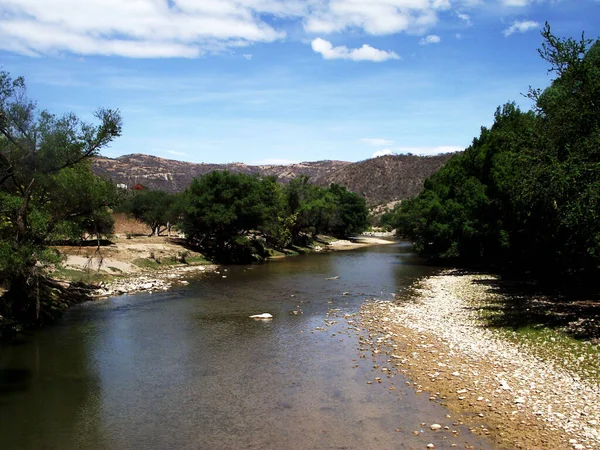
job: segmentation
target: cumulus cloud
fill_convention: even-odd
[[[360,141],[366,144],[374,146],[384,146],[393,144],[394,141],[384,139],[380,138],[364,138],[360,139]]]
[[[373,153],[372,157],[375,158],[382,156],[391,155],[395,154],[394,153],[391,149],[382,149],[384,150],[380,150]]]
[[[395,52],[380,50],[365,44],[361,47],[356,49],[349,49],[345,46],[340,46],[334,47],[329,41],[319,38],[317,38],[312,41],[312,49],[317,53],[321,54],[324,59],[346,59],[356,61],[362,61],[383,62],[392,59],[399,59],[399,56]]]
[[[441,38],[439,36],[435,35],[428,35],[420,40],[418,44],[423,45],[436,44],[441,42]]]
[[[539,28],[539,23],[534,21],[516,21],[508,28],[503,31],[503,34],[507,37],[515,33],[524,33],[531,30]]]
[[[247,60],[251,60],[253,55],[251,54],[244,54],[243,57]]]

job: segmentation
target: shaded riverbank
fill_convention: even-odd
[[[599,385],[600,357],[598,346],[590,342],[581,344],[580,352],[570,359],[558,342],[561,338],[559,333],[532,341],[489,326],[489,310],[495,303],[503,301],[501,294],[490,289],[488,281],[497,281],[496,277],[485,275],[445,273],[417,282],[411,294],[395,302],[372,301],[361,309],[363,323],[370,331],[368,342],[376,352],[387,352],[396,370],[409,376],[418,392],[446,405],[473,430],[490,437],[503,446],[513,448],[592,449],[600,447],[600,389]]]

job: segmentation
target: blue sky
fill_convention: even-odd
[[[37,100],[40,107],[56,113],[73,112],[89,120],[97,107],[120,108],[124,122],[123,135],[102,153],[110,158],[129,153],[146,153],[162,157],[195,162],[282,163],[328,159],[355,161],[390,152],[428,154],[465,148],[478,133],[481,125],[490,126],[496,107],[511,100],[528,109],[531,103],[521,95],[531,86],[544,88],[551,80],[546,64],[536,53],[542,42],[540,29],[547,20],[557,36],[578,38],[583,31],[594,40],[600,36],[600,0],[75,0],[1,0],[0,5],[0,67],[15,76],[25,76],[31,97]]]

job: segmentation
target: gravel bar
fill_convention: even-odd
[[[579,376],[576,367],[572,370],[536,356],[525,347],[509,341],[501,331],[487,328],[478,311],[486,302],[486,296],[500,295],[491,292],[479,281],[493,279],[492,275],[470,274],[458,276],[448,272],[419,281],[410,300],[392,301],[369,300],[361,310],[362,325],[369,331],[369,340],[375,353],[386,352],[398,371],[406,375],[418,392],[428,393],[430,400],[441,402],[454,412],[474,431],[487,436],[505,448],[574,449],[600,449],[600,389],[598,381]]]

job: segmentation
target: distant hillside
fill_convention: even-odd
[[[350,190],[359,194],[364,195],[369,205],[376,205],[414,196],[422,192],[424,180],[440,169],[443,164],[453,155],[451,153],[432,156],[400,155],[391,155],[378,157],[347,165],[340,168],[333,173],[319,176],[313,181],[317,184],[324,185],[335,183],[346,186]]]
[[[98,175],[110,178],[115,184],[123,184],[131,187],[139,183],[151,189],[172,192],[180,192],[187,188],[194,177],[198,177],[215,170],[228,170],[235,173],[256,174],[263,176],[275,176],[284,183],[300,175],[307,175],[314,179],[318,177],[324,177],[338,169],[352,163],[340,161],[324,161],[310,162],[288,165],[271,165],[253,166],[240,163],[218,164],[199,164],[159,158],[155,156],[139,154],[132,154],[119,157],[115,159],[101,157],[95,158],[92,169]]]
[[[240,163],[218,164],[198,164],[165,159],[154,156],[139,154],[131,154],[114,159],[102,157],[95,158],[92,168],[96,174],[110,179],[115,183],[130,187],[140,184],[152,189],[170,192],[180,192],[189,186],[194,177],[198,177],[214,170],[228,170],[236,173],[257,174],[263,176],[276,176],[280,182],[285,183],[299,175],[308,175],[314,183],[325,186],[334,183],[344,185],[354,192],[364,195],[370,205],[406,198],[417,194],[422,190],[424,180],[440,168],[451,155],[424,157],[408,155],[386,156],[367,160],[356,163],[329,160],[288,165],[269,165],[253,166]]]

